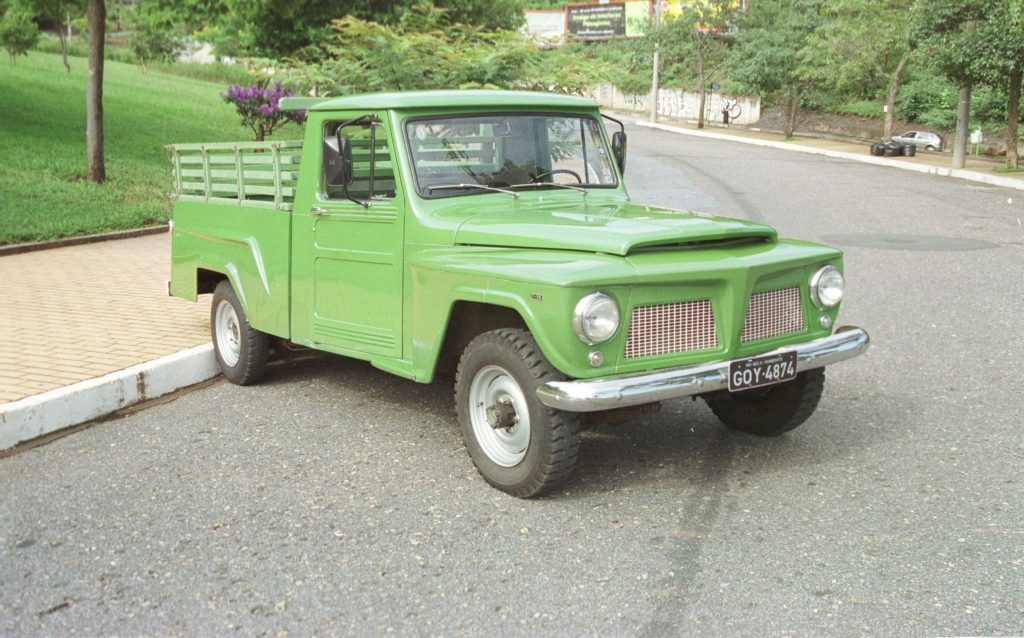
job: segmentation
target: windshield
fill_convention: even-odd
[[[510,114],[491,114],[414,120],[405,124],[418,192],[425,197],[445,197],[486,192],[490,189],[543,188],[545,184],[557,189],[559,184],[577,187],[614,187],[617,180],[599,122],[592,117],[574,115]]]

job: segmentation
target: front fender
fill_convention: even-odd
[[[426,250],[410,259],[411,288],[410,309],[412,359],[417,379],[429,381],[433,376],[455,304],[464,301],[508,308],[518,313],[553,366],[572,378],[589,377],[613,372],[616,359],[612,342],[591,348],[578,339],[572,328],[572,313],[580,298],[598,289],[614,297],[623,311],[627,306],[630,286],[635,276],[635,268],[624,259],[600,255],[544,251],[459,248]],[[588,363],[589,352],[610,348],[604,357],[605,364],[595,367]],[[595,289],[595,281],[601,281],[606,284]]]

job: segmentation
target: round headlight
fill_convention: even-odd
[[[612,298],[602,293],[591,293],[580,300],[576,306],[573,317],[573,326],[576,333],[581,340],[590,345],[602,343],[612,338],[617,330],[619,322],[619,314],[617,306]]]
[[[842,273],[833,266],[826,266],[816,271],[810,281],[811,299],[820,309],[827,309],[835,307],[842,300],[844,287],[844,279]]]

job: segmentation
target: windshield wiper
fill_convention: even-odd
[[[509,188],[530,187],[536,188],[545,187],[554,187],[570,189],[580,192],[585,196],[587,195],[589,191],[582,187],[565,184],[550,182],[527,182],[529,183],[516,184],[509,186]]]
[[[513,191],[501,188],[494,187],[481,184],[477,184],[459,183],[461,184],[439,185],[434,185],[427,188],[428,193],[432,193],[434,190],[455,189],[468,189],[475,188],[490,191],[504,193],[510,195],[514,198],[518,198],[519,195]]]

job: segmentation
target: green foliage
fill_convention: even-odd
[[[219,55],[281,58],[298,55],[308,47],[317,45],[331,34],[331,20],[350,15],[363,20],[372,20],[395,28],[411,10],[416,0],[387,1],[383,0],[152,0],[162,8],[174,12],[178,19],[204,40],[213,43]],[[488,30],[517,29],[523,22],[522,0],[438,0],[435,4],[446,11],[446,27],[458,23],[474,25]]]
[[[84,180],[85,64],[73,64],[71,76],[65,74],[59,55],[32,52],[13,69],[0,71],[0,191],[0,244],[71,236],[166,222],[170,212],[170,163],[162,147],[167,143],[224,142],[243,139],[234,109],[222,102],[219,93],[224,86],[161,73],[156,65],[145,75],[134,65],[110,62],[105,65],[104,103],[106,126],[107,183],[101,186]],[[298,136],[298,128],[289,125],[277,139],[293,139]]]
[[[104,49],[104,59],[129,64],[138,64],[138,59],[134,52],[127,48],[116,47],[108,44]],[[45,53],[60,53],[60,42],[55,38],[43,36],[33,48],[37,51]],[[86,58],[88,55],[87,43],[85,38],[78,38],[67,43],[69,56]]]
[[[650,92],[651,84],[651,70],[653,62],[653,41],[645,37],[634,39],[621,39],[604,42],[583,42],[566,44],[561,48],[575,52],[575,56],[582,57],[604,67],[605,73],[601,82],[611,82],[618,90],[628,94],[646,94]],[[667,74],[663,86],[672,86],[679,81],[679,74]]]
[[[0,19],[0,44],[8,51],[12,65],[16,64],[16,57],[20,55],[27,55],[28,50],[34,46],[39,38],[39,31],[30,13],[14,8],[8,8]]]
[[[209,63],[185,62],[171,62],[169,63],[154,63],[150,65],[150,70],[166,74],[221,84],[249,85],[256,82],[256,75],[243,66],[236,64],[227,64],[219,62]]]
[[[809,35],[803,53],[807,62],[804,68],[804,76],[818,87],[840,98],[872,98],[885,95],[891,76],[902,58],[911,48],[910,30],[911,26],[910,15],[913,0],[826,0],[822,6],[822,21],[820,27]]]
[[[820,23],[821,0],[761,0],[752,4],[740,20],[734,70],[734,76],[749,92],[764,95],[773,94],[800,95],[808,88],[808,68],[814,64],[815,60],[809,60],[806,48],[810,36]]]
[[[883,105],[881,102],[869,100],[859,100],[840,104],[833,111],[842,114],[868,118],[879,118],[883,112]]]
[[[396,28],[351,17],[333,22],[334,31],[317,50],[307,50],[306,62],[294,61],[290,77],[316,90],[318,94],[338,95],[393,90],[413,90],[463,88],[516,88],[582,93],[600,82],[602,64],[576,58],[570,51],[543,51],[517,32],[486,29],[448,22],[445,11],[430,5],[417,5]]]
[[[161,8],[156,5],[142,3],[136,8],[130,20],[132,32],[130,47],[145,71],[152,62],[168,62],[174,60],[183,49],[182,28],[173,11]]]
[[[912,36],[925,51],[931,65],[957,85],[974,85],[983,80],[983,64],[979,63],[980,59],[989,56],[992,52],[982,33],[986,30],[977,28],[979,21],[983,21],[986,14],[1002,0],[916,0],[912,20]],[[974,28],[968,28],[973,21]]]
[[[904,85],[896,104],[896,113],[903,120],[916,121],[931,127],[946,131],[955,130],[959,95],[958,88],[948,79],[938,76],[930,75],[910,81]],[[1006,123],[1006,92],[997,87],[981,86],[973,90],[972,97],[971,129],[981,127],[986,130],[996,130]]]

